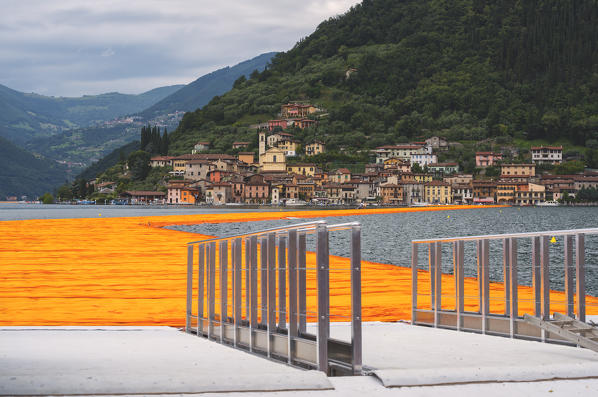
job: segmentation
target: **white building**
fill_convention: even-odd
[[[389,145],[378,147],[374,152],[376,156],[376,164],[383,164],[385,160],[392,158],[397,158],[403,160],[410,160],[412,154],[431,154],[431,147],[426,146],[418,144],[407,144],[405,145]]]
[[[415,164],[419,164],[422,168],[427,165],[436,164],[437,162],[437,155],[431,154],[425,153],[427,154],[411,154],[410,159],[411,165]]]
[[[542,146],[538,147],[533,147],[530,149],[532,156],[532,162],[535,164],[540,164],[544,163],[553,164],[560,164],[562,161],[562,153],[563,149],[562,146]]]

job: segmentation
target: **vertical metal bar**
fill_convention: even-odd
[[[246,246],[246,250],[250,250],[250,260],[247,265],[249,269],[250,277],[250,283],[248,289],[249,298],[247,299],[250,301],[249,308],[249,345],[250,351],[254,352],[254,330],[258,325],[258,320],[257,315],[258,311],[257,286],[258,271],[257,248],[258,243],[257,236],[252,236],[249,240],[249,246]]]
[[[280,235],[279,239],[278,252],[278,325],[279,329],[286,329],[286,237]]]
[[[549,320],[550,316],[550,293],[549,262],[550,264],[549,255],[549,236],[542,236],[541,245],[541,266],[540,270],[541,276],[541,303],[542,301],[541,310],[541,318],[544,320]]]
[[[510,269],[510,265],[511,253],[510,255],[511,248],[510,244],[512,239],[506,238],[503,241],[503,278],[504,290],[505,308],[504,312],[506,316],[510,316]]]
[[[203,335],[204,313],[204,280],[205,258],[205,245],[201,243],[198,247],[198,283],[197,308],[197,336]]]
[[[304,334],[306,331],[306,233],[299,233],[298,236],[298,312],[299,332]]]
[[[268,350],[268,357],[271,357],[272,349],[272,335],[276,330],[276,255],[276,234],[271,232],[268,236],[268,279],[267,283],[268,287],[267,316],[267,328]]]
[[[477,271],[478,287],[479,309],[480,314],[482,313],[483,299],[482,288],[483,290],[483,270],[482,266],[483,260],[483,253],[482,240],[476,240],[477,263]]]
[[[482,333],[486,334],[487,330],[489,309],[489,246],[489,240],[482,240],[482,261],[481,265],[482,275]]]
[[[233,298],[234,302],[233,306],[234,316],[234,345],[238,347],[238,336],[239,330],[242,320],[242,270],[242,238],[237,238],[234,243],[233,255],[234,271],[234,291]]]
[[[288,270],[287,274],[288,280],[289,310],[288,345],[287,351],[288,355],[288,363],[292,364],[294,355],[293,346],[293,339],[298,336],[297,307],[297,234],[296,230],[289,230],[288,235]]]
[[[576,275],[577,307],[577,317],[579,321],[586,322],[586,309],[585,270],[585,238],[584,234],[576,234]]]
[[[436,259],[435,261],[436,248],[435,250],[436,243],[429,243],[428,252],[428,266],[430,277],[430,301],[431,309],[436,310],[435,306],[436,298],[435,300],[436,288],[435,283],[436,279],[435,274],[435,267]]]
[[[412,304],[411,323],[414,324],[417,320],[417,310],[418,300],[417,302],[418,294],[418,245],[413,243],[412,244],[411,268],[412,276]]]
[[[353,226],[351,230],[351,286],[352,336],[351,340],[352,344],[352,369],[353,375],[357,375],[361,374],[362,366],[362,317],[361,313],[362,309],[361,300],[361,226]],[[415,270],[417,273],[417,265]]]
[[[193,287],[192,283],[193,279],[193,245],[188,245],[187,260],[187,280],[186,303],[186,324],[185,331],[190,333],[191,326],[192,304],[192,292]]]
[[[250,274],[251,252],[250,248],[251,246],[251,237],[245,237],[245,265],[244,269],[245,273],[245,319],[248,323],[250,319]]]
[[[434,326],[437,327],[439,323],[439,316],[442,309],[442,242],[436,242],[435,249],[436,250],[435,257],[435,283],[436,291],[435,298],[436,300],[434,306]]]
[[[459,331],[462,327],[463,322],[464,302],[464,241],[456,241],[456,257],[457,261],[456,266],[457,271],[456,278],[456,286],[457,296],[456,300],[457,320],[457,328]]]
[[[532,280],[534,295],[534,314],[537,318],[541,316],[541,284],[540,261],[540,237],[532,237]]]
[[[215,289],[215,282],[216,252],[216,244],[217,243],[213,242],[208,246],[209,250],[209,262],[208,285],[208,313],[209,317],[208,332],[208,338],[212,338],[214,330],[215,310],[215,302],[216,298]]]
[[[565,288],[565,292],[567,304],[566,315],[573,318],[575,317],[574,292],[575,288],[574,284],[573,249],[574,244],[573,240],[573,236],[565,236],[564,247],[564,268]]]
[[[510,258],[509,263],[510,269],[509,273],[510,277],[509,284],[510,282],[510,290],[511,294],[510,299],[510,308],[509,312],[510,320],[510,334],[512,338],[517,334],[517,324],[516,320],[518,317],[518,274],[517,239],[511,237],[510,242]]]
[[[328,240],[328,231],[326,225],[319,224],[316,229],[316,250],[317,280],[318,288],[317,292],[318,300],[318,327],[317,334],[318,370],[328,373],[328,351],[329,329],[329,263]]]
[[[264,236],[261,240],[260,258],[261,274],[260,282],[261,288],[261,297],[260,301],[261,307],[261,320],[260,324],[265,326],[267,323],[267,313],[268,291],[267,287],[268,279],[268,238]]]
[[[225,324],[228,318],[227,301],[228,285],[228,245],[227,241],[220,241],[220,259],[219,263],[220,279],[220,342],[223,343],[224,341],[224,334]]]

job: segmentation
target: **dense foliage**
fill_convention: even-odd
[[[121,161],[123,163],[132,152],[139,150],[140,146],[140,141],[135,141],[116,149],[101,159],[85,169],[82,173],[78,175],[78,178],[82,178],[86,180],[90,180],[101,174]]]
[[[276,117],[282,103],[297,100],[309,101],[325,109],[326,117],[320,117],[317,128],[302,131],[298,137],[304,144],[316,137],[325,141],[331,150],[369,148],[437,135],[456,141],[478,142],[489,139],[511,144],[533,139],[581,147],[598,141],[598,2],[594,0],[569,1],[565,0],[366,0],[343,15],[323,22],[312,35],[298,42],[294,48],[273,58],[271,68],[236,82],[231,92],[214,99],[205,107],[185,115],[178,129],[171,135],[171,152],[175,154],[189,151],[196,140],[211,140],[216,147],[224,147],[234,140],[240,139],[255,142],[256,131],[246,126]]]
[[[6,140],[0,137],[0,200],[4,200],[8,196],[16,196],[20,199],[20,195],[27,195],[29,200],[33,200],[43,193],[48,191],[52,191],[57,185],[64,182],[67,176],[67,167],[53,161],[36,157]]]

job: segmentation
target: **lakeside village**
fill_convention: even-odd
[[[438,152],[448,149],[449,142],[439,137],[433,137],[421,142],[382,146],[371,151],[372,164],[366,164],[364,173],[355,173],[344,167],[326,172],[312,163],[289,163],[298,153],[299,143],[286,129],[291,126],[302,129],[318,122],[307,117],[319,111],[315,106],[307,104],[287,104],[282,106],[280,118],[257,126],[259,151],[256,159],[255,152],[239,151],[237,155],[210,153],[210,142],[197,142],[191,153],[177,156],[155,156],[150,159],[150,167],[168,167],[171,179],[164,182],[163,191],[122,191],[112,203],[125,204],[221,205],[371,205],[410,206],[441,204],[473,204],[554,205],[572,200],[580,193],[596,192],[598,188],[598,173],[589,172],[573,175],[538,174],[535,166],[545,164],[559,165],[563,159],[563,146],[543,146],[531,148],[531,159],[525,164],[505,163],[501,152],[476,152],[475,159],[476,168],[500,170],[497,176],[489,176],[483,171],[478,175],[461,173],[458,163],[438,163]],[[90,181],[97,193],[116,194],[117,183],[110,181]],[[305,155],[311,156],[326,152],[325,142],[315,140],[303,147]],[[250,146],[250,142],[233,142],[232,149],[243,150]]]

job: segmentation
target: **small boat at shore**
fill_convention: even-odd
[[[557,201],[553,200],[547,200],[549,201],[542,202],[537,204],[537,206],[549,207],[554,206],[558,206],[561,204]]]

